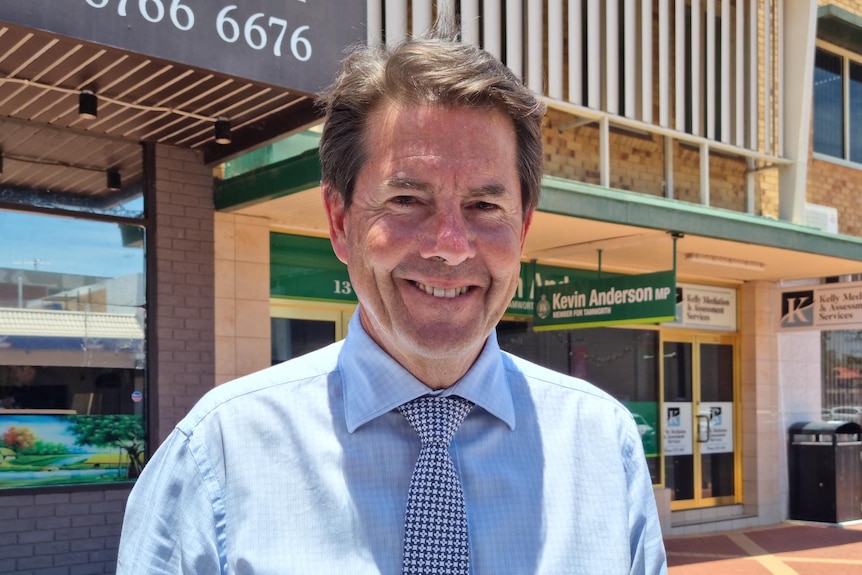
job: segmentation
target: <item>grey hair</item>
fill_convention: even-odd
[[[541,123],[546,107],[507,67],[489,53],[473,45],[459,42],[457,29],[448,22],[439,21],[429,33],[408,39],[393,48],[358,46],[345,58],[333,84],[318,96],[318,104],[325,112],[325,121],[319,146],[322,180],[333,192],[341,194],[345,208],[350,208],[356,178],[367,157],[364,142],[366,124],[370,115],[384,102],[411,105],[433,104],[445,107],[469,107],[499,109],[512,119],[516,136],[518,169],[524,213],[538,204],[543,166]]]

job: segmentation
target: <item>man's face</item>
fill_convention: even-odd
[[[380,346],[416,375],[434,364],[458,367],[461,376],[480,353],[485,340],[503,314],[513,296],[519,276],[521,248],[533,213],[523,213],[516,154],[516,139],[511,119],[497,109],[444,108],[428,105],[404,108],[386,103],[369,118],[365,142],[368,158],[357,178],[352,204],[347,211],[336,193],[324,193],[335,254],[348,265],[351,281],[360,302],[360,315],[364,328]]]

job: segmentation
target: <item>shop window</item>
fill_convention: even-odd
[[[501,348],[533,362],[566,374],[584,379],[606,391],[619,400],[631,411],[638,425],[653,483],[660,483],[658,400],[659,402],[659,332],[654,330],[602,328],[537,332],[530,331],[528,322],[504,322],[498,324],[497,333]]]
[[[815,55],[815,64],[813,92],[814,121],[813,125],[814,151],[821,154],[857,163],[862,163],[862,94],[862,59],[856,60],[845,54],[818,48]]]
[[[144,454],[145,324],[144,228],[134,222],[101,221],[4,210],[0,212],[0,343],[0,489],[80,483],[109,482],[134,478],[141,469]]]
[[[821,331],[822,407],[822,419],[829,420],[851,421],[862,424],[862,331],[854,330]]]

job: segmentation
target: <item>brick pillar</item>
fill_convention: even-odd
[[[206,391],[214,387],[214,291],[213,178],[211,169],[203,164],[201,154],[196,151],[157,145],[155,152],[155,252],[148,255],[155,258],[155,302],[149,302],[156,321],[156,331],[151,349],[155,350],[155,364],[149,389],[157,395],[153,404],[159,412],[149,420],[157,426],[149,437],[160,444],[177,423]]]

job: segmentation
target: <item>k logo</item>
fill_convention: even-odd
[[[782,327],[809,327],[813,325],[814,321],[814,294],[813,290],[798,291],[782,293],[781,306],[781,316],[780,323]]]

